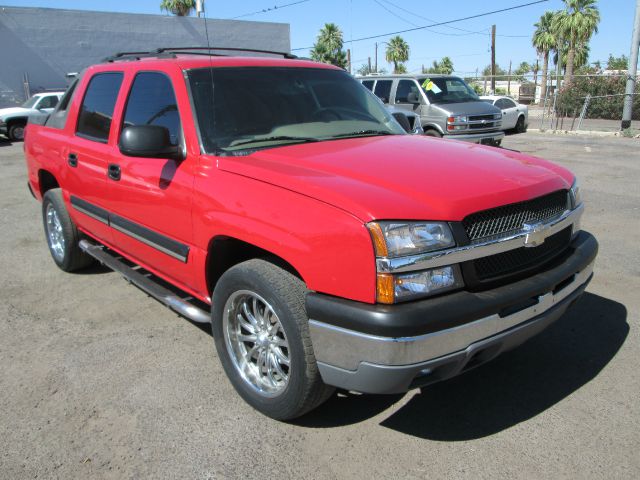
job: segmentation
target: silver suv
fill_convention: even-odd
[[[357,78],[363,85],[374,93],[386,104],[418,114],[426,135],[494,145],[499,145],[505,133],[501,132],[502,112],[494,106],[480,100],[474,91],[459,77],[448,75],[425,74],[421,75],[371,75]]]

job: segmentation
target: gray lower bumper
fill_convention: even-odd
[[[321,375],[325,383],[345,389],[367,393],[398,393],[451,377],[491,359],[503,351],[515,347],[540,331],[560,317],[571,304],[584,290],[592,277],[594,263],[590,263],[561,287],[538,297],[536,304],[506,316],[496,314],[456,327],[421,336],[400,338],[379,337],[341,328],[310,319],[310,331]]]
[[[483,141],[490,140],[497,141],[501,140],[505,137],[505,133],[502,131],[495,131],[497,132],[470,134],[458,134],[444,135],[443,138],[475,143],[479,143]]]

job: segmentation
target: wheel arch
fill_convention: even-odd
[[[247,260],[259,258],[270,262],[297,277],[304,282],[307,283],[300,273],[293,265],[283,258],[265,249],[240,239],[224,235],[219,235],[211,239],[208,246],[205,264],[205,276],[207,291],[210,295],[223,274],[232,267]]]
[[[48,170],[44,169],[40,169],[38,172],[38,189],[42,198],[46,192],[54,188],[60,188],[60,184],[54,174]]]

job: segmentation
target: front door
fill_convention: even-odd
[[[191,216],[193,173],[197,158],[189,157],[181,160],[124,156],[117,148],[108,167],[107,181],[108,187],[108,206],[114,247],[141,264],[150,266],[154,272],[184,286],[193,287],[193,275],[190,271],[190,253],[192,242],[192,225]],[[130,81],[130,89],[118,131],[119,136],[128,125],[158,125],[168,128],[172,143],[179,145],[184,143],[179,110],[171,79],[164,72],[138,72]]]

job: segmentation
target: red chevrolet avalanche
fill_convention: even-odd
[[[575,175],[558,165],[509,150],[407,134],[373,95],[342,69],[289,56],[205,56],[201,50],[161,49],[149,54],[119,54],[84,70],[49,117],[36,118],[28,125],[24,144],[31,193],[42,202],[44,229],[53,260],[63,271],[72,272],[97,261],[117,271],[152,296],[194,322],[211,322],[217,353],[234,388],[254,408],[275,419],[293,419],[320,405],[337,388],[366,393],[398,393],[446,379],[483,363],[531,337],[559,318],[590,282],[598,246],[593,236],[579,228],[583,205]]]

